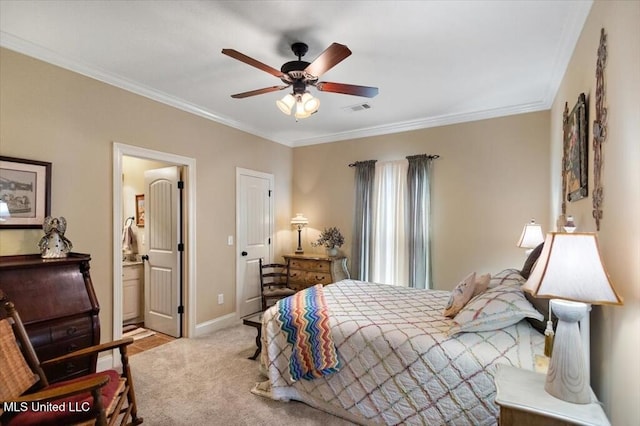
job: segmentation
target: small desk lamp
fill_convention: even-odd
[[[617,294],[608,276],[601,259],[596,235],[592,233],[554,233],[548,233],[541,254],[527,281],[522,288],[536,297],[551,298],[550,305],[558,320],[553,349],[546,379],[545,390],[553,396],[572,403],[585,404],[592,402],[589,378],[589,325],[588,318],[591,304],[606,304],[619,305],[624,302]],[[584,317],[580,330],[577,323]]]
[[[4,201],[0,200],[0,221],[5,221],[7,220],[5,219],[10,217],[10,212],[8,206],[8,204]]]
[[[308,219],[301,213],[297,213],[295,217],[291,219],[291,224],[297,227],[298,235],[298,245],[295,251],[296,254],[304,254],[301,244],[301,234],[302,228],[308,224]]]
[[[531,221],[524,226],[522,233],[519,240],[517,244],[517,247],[529,249],[525,252],[527,257],[530,254],[534,248],[544,241],[544,237],[542,231],[541,225],[535,223],[535,219],[531,219]]]

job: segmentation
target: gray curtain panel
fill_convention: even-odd
[[[432,163],[433,157],[428,155],[416,155],[406,157],[409,163],[407,175],[408,183],[408,191],[407,232],[409,244],[409,287],[422,288],[432,288],[431,271],[430,226],[430,186]]]
[[[352,249],[352,258],[351,267],[353,278],[364,281],[368,281],[370,272],[371,256],[372,208],[373,190],[376,160],[368,160],[354,163],[355,171],[355,216]]]

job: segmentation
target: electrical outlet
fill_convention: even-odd
[[[218,294],[218,304],[224,304],[224,294]]]
[[[228,236],[228,240],[227,243],[229,246],[233,246],[234,242],[234,240],[233,236],[229,235],[231,236]]]

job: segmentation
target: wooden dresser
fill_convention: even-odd
[[[90,266],[90,255],[71,252],[67,258],[55,259],[43,259],[38,255],[0,256],[0,287],[16,307],[24,323],[28,335],[40,360],[44,361],[79,349],[98,344],[100,340],[99,307],[89,272]],[[83,375],[89,372],[95,372],[97,357],[92,356],[60,364],[44,370],[50,382],[54,382]]]
[[[319,283],[326,285],[332,283],[349,278],[349,273],[347,269],[347,258],[343,256],[330,257],[317,255],[313,256],[289,254],[291,255],[284,255],[285,263],[289,261],[289,283],[292,288],[297,291],[307,288]]]

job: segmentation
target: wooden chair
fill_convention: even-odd
[[[262,298],[262,310],[264,311],[274,302],[278,300],[289,296],[295,294],[296,291],[289,287],[289,269],[288,264],[273,263],[267,264],[263,264],[261,259],[259,259],[261,292]]]
[[[124,339],[87,348],[56,358],[42,362],[39,361],[13,303],[8,300],[0,289],[0,424],[5,426],[24,425],[112,425],[117,423],[121,425],[137,425],[142,423],[144,419],[138,417],[133,383],[127,355],[127,346],[133,342],[132,338]],[[119,348],[122,364],[122,373],[112,370],[92,374],[50,385],[42,367]]]

